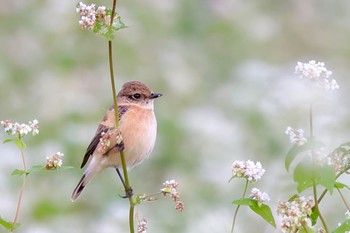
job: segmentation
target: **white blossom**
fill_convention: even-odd
[[[291,233],[298,232],[298,230],[302,228],[302,226],[307,224],[309,220],[309,216],[311,215],[312,211],[312,207],[314,206],[314,202],[312,198],[299,197],[299,198],[294,199],[293,201],[279,202],[279,204],[277,208],[277,214],[281,216],[282,217],[281,222],[281,228],[282,232],[287,233]]]
[[[254,183],[258,180],[262,178],[263,174],[265,173],[265,169],[263,169],[261,163],[259,162],[254,163],[253,161],[249,160],[245,161],[234,161],[232,164],[232,177],[234,177],[241,178],[241,177],[245,178],[252,183]]]
[[[258,189],[257,188],[253,188],[251,191],[251,195],[250,193],[249,198],[250,198],[254,200],[258,201],[259,204],[266,203],[264,202],[269,202],[270,200],[269,196],[266,192],[262,192]]]
[[[330,76],[332,75],[332,71],[330,71],[326,68],[324,63],[322,62],[317,62],[313,60],[312,60],[307,63],[297,62],[297,64],[295,68],[295,74],[297,74],[301,80],[308,80],[312,82],[316,83],[317,86],[322,88],[326,90],[334,90],[339,89],[339,85],[335,79],[331,79]]]
[[[180,195],[178,191],[177,190],[179,186],[179,183],[172,179],[173,180],[168,180],[163,183],[163,187],[161,190],[161,191],[165,197],[168,194],[170,194],[171,198],[175,203],[175,209],[180,212],[182,212],[184,209],[184,205],[182,201],[180,201]]]
[[[137,233],[146,233],[147,231],[147,224],[148,222],[146,218],[144,218],[140,220],[139,219],[138,224]]]
[[[290,141],[292,144],[296,144],[300,146],[305,144],[307,141],[308,140],[304,137],[304,133],[303,129],[294,129],[290,127],[287,127],[285,131],[285,134],[289,135]]]
[[[10,120],[5,120],[0,122],[0,123],[3,127],[5,132],[11,135],[21,138],[26,135],[30,133],[32,133],[33,136],[37,135],[39,132],[39,124],[38,120],[34,119],[33,121],[29,121],[29,124],[27,124],[15,122],[14,123]]]
[[[57,169],[61,167],[62,165],[62,161],[64,154],[60,152],[57,152],[51,156],[46,157],[46,169],[50,170],[51,169]]]

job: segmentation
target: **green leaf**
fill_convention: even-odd
[[[335,182],[334,187],[338,189],[347,188],[349,191],[350,189],[350,187],[345,184],[339,182]]]
[[[317,166],[313,166],[311,161],[308,159],[304,159],[297,165],[294,171],[294,181],[297,182],[297,190],[299,193],[312,186],[314,181],[317,185],[321,185],[323,186],[332,194],[336,179],[336,176],[334,168],[330,165]]]
[[[29,171],[18,169],[16,169],[10,174],[16,176],[21,176],[25,174],[25,175],[29,174]]]
[[[315,142],[309,141],[303,145],[299,146],[301,145],[294,144],[288,152],[285,160],[285,167],[288,172],[291,164],[297,156],[298,155],[303,152],[304,152],[313,148],[319,148],[324,147],[324,144],[322,142],[318,141],[313,141]]]
[[[3,141],[4,145],[6,143],[13,142],[13,139],[7,139]]]
[[[15,138],[14,141],[16,145],[19,149],[25,149],[26,147],[26,145],[21,139]]]
[[[14,142],[18,148],[23,149],[27,148],[26,147],[26,145],[21,139],[15,138],[11,138],[13,139],[7,139],[2,142],[5,143]]]
[[[295,200],[295,199],[301,197],[297,194],[294,194],[290,199],[289,197],[288,202],[291,202]]]
[[[296,167],[294,171],[294,181],[297,182],[297,191],[300,193],[313,185],[313,174],[312,170],[313,170],[311,162],[312,161],[304,160],[303,161],[299,163]]]
[[[234,200],[232,203],[234,204],[248,206],[256,213],[259,215],[270,224],[274,227],[276,227],[275,221],[270,208],[268,205],[263,204],[259,204],[259,202],[255,200],[253,200],[249,198],[240,198],[242,199]]]
[[[276,228],[276,224],[270,208],[268,205],[263,204],[259,206],[259,205],[258,201],[253,200],[249,206],[253,211],[259,215],[275,228]]]
[[[350,231],[350,219],[347,219],[346,221],[342,223],[339,227],[335,229],[332,233],[343,233],[349,231]]]
[[[21,225],[18,223],[17,222],[14,226],[12,222],[8,221],[5,220],[0,217],[0,225],[1,225],[7,229],[9,230],[13,230],[19,227]]]
[[[325,166],[320,166],[316,169],[317,171],[317,183],[321,184],[323,186],[332,194],[336,179],[336,174],[334,169],[333,166],[329,165],[323,165]]]
[[[240,205],[244,205],[249,206],[251,201],[253,201],[252,199],[248,198],[240,198],[242,199],[235,200],[232,202],[233,204]]]
[[[311,222],[313,227],[317,222],[317,220],[319,216],[319,212],[316,207],[313,207],[312,210],[312,212],[310,216]]]

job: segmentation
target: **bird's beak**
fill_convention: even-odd
[[[154,99],[162,96],[162,94],[158,93],[153,93],[150,95],[150,99]]]

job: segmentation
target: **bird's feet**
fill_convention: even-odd
[[[120,197],[125,198],[129,198],[133,197],[133,190],[130,186],[130,188],[125,190],[125,195],[124,196],[120,196]]]

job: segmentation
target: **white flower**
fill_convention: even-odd
[[[50,157],[46,157],[46,169],[50,170],[51,169],[57,169],[61,167],[62,165],[62,161],[64,154],[60,152],[57,152]]]
[[[232,164],[232,177],[236,177],[240,178],[241,177],[245,178],[252,183],[254,183],[262,177],[265,172],[265,169],[263,169],[261,163],[259,162],[254,163],[253,161],[249,160],[245,161],[234,161]]]
[[[90,4],[92,5],[88,6],[81,2],[79,2],[76,8],[77,13],[79,13],[81,17],[79,23],[82,27],[84,29],[93,29],[96,19],[96,13],[95,4]]]
[[[312,198],[299,197],[290,202],[289,201],[285,202],[280,202],[277,208],[277,214],[281,216],[282,218],[281,224],[282,232],[288,233],[292,233],[297,232],[300,228],[301,230],[302,226],[307,224],[309,219],[309,217],[312,212],[312,207],[314,206],[314,202]]]
[[[160,190],[163,194],[165,196],[168,194],[170,194],[171,198],[175,203],[175,209],[180,212],[182,212],[184,209],[184,205],[182,201],[180,201],[180,195],[177,189],[179,187],[179,183],[178,183],[174,180],[168,180],[163,183],[163,188]]]
[[[140,220],[139,219],[138,224],[137,233],[146,233],[147,231],[147,224],[148,222],[146,218],[144,218]]]
[[[17,136],[15,137],[21,138],[29,133],[32,133],[33,136],[37,135],[39,132],[39,127],[38,123],[39,123],[36,119],[32,121],[29,121],[29,124],[19,123],[18,122],[12,123],[12,121],[10,120],[1,121],[0,123],[4,128],[5,132],[9,134],[10,135]]]
[[[266,203],[264,202],[269,202],[270,200],[269,195],[267,193],[263,192],[262,192],[258,189],[257,188],[253,188],[251,191],[251,193],[249,197],[250,198],[254,200],[258,201],[259,204]]]
[[[331,79],[330,76],[332,75],[332,71],[327,70],[327,68],[325,67],[323,62],[317,62],[313,60],[312,60],[307,63],[297,62],[297,64],[295,68],[295,74],[297,74],[301,80],[308,80],[312,82],[316,83],[316,85],[326,90],[334,90],[339,89],[339,85],[335,79]]]
[[[290,139],[290,141],[292,144],[296,144],[300,146],[305,144],[307,141],[308,140],[304,137],[304,133],[303,129],[294,129],[290,127],[287,127],[285,131],[285,134],[289,135]]]

